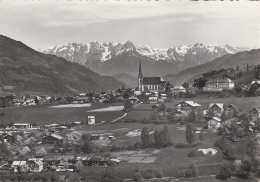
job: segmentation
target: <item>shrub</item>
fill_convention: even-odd
[[[216,175],[216,178],[221,180],[225,180],[231,177],[231,172],[232,172],[228,164],[223,164],[220,169],[220,171],[218,175]]]
[[[146,170],[142,172],[142,175],[144,179],[148,179],[155,178],[155,175],[153,170]]]
[[[155,171],[154,173],[156,178],[163,178],[164,176],[162,171]]]
[[[235,155],[233,151],[233,148],[229,145],[227,144],[226,140],[222,138],[223,139],[221,139],[217,141],[216,142],[214,146],[219,148],[221,151],[222,149],[222,151],[225,156],[227,160],[234,160],[236,159]]]
[[[198,176],[198,172],[197,167],[193,161],[190,166],[186,169],[186,175],[185,176],[189,178],[192,177],[197,177]]]

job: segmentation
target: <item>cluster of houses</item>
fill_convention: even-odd
[[[224,107],[224,103],[210,103],[207,110],[203,110],[203,112],[202,109],[201,105],[193,101],[184,101],[175,105],[178,111],[188,113],[192,111],[199,113],[200,111],[201,113],[202,111],[203,116],[208,116],[211,112],[212,114],[211,118],[210,116],[207,122],[208,126],[208,129],[211,130],[215,131],[221,126],[222,122],[221,117],[220,117],[224,111],[224,110],[228,111],[232,111],[237,110],[237,107],[235,105],[231,104],[226,107]],[[259,118],[260,116],[260,109],[256,108],[254,108],[250,111],[250,115],[253,117],[251,118]],[[252,123],[253,126],[256,123]]]
[[[59,157],[52,158],[48,157],[43,157],[39,156],[39,157],[25,159],[21,160],[17,159],[13,160],[10,160],[0,166],[0,170],[7,170],[11,172],[40,172],[47,171],[52,170],[50,171],[64,172],[68,171],[73,172],[80,172],[80,166],[85,166],[104,167],[108,167],[110,162],[116,163],[120,162],[119,160],[100,157],[77,157],[73,156]]]

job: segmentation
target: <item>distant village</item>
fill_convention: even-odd
[[[199,121],[204,117],[204,127],[196,130],[199,132],[205,130],[230,134],[235,124],[237,132],[232,138],[233,141],[242,141],[244,137],[251,133],[258,133],[260,128],[259,117],[260,119],[260,108],[254,108],[248,113],[242,111],[233,104],[227,105],[224,103],[208,103],[208,108],[202,108],[201,104],[191,100],[199,90],[194,81],[182,86],[173,86],[159,77],[143,77],[142,70],[140,63],[138,78],[138,85],[136,89],[125,88],[123,87],[115,91],[96,93],[81,93],[73,97],[59,97],[44,95],[19,96],[13,95],[2,98],[2,107],[14,107],[53,104],[79,104],[99,102],[102,103],[112,103],[129,101],[133,104],[140,103],[149,103],[153,115],[150,119],[157,122],[164,118],[180,121],[187,120],[188,122]],[[11,123],[7,125],[1,124],[0,132],[2,151],[3,155],[0,159],[1,163],[0,169],[15,173],[22,172],[41,172],[50,170],[60,172],[80,172],[80,166],[97,166],[104,167],[113,166],[119,164],[122,160],[108,156],[102,156],[98,157],[89,154],[99,150],[92,146],[94,141],[117,140],[114,136],[105,134],[95,133],[79,135],[78,133],[73,131],[96,123],[90,117],[86,122],[72,121],[69,123],[58,124],[54,123],[40,126],[32,123]],[[233,81],[228,78],[217,78],[206,81],[202,92],[213,93],[225,92],[233,90],[235,86]],[[164,104],[176,98],[183,98],[183,101],[175,105],[175,107],[167,110]],[[260,80],[255,80],[248,84],[248,88],[256,86],[260,87]],[[72,130],[71,134],[67,135],[61,134],[68,130]],[[2,144],[7,144],[8,150],[4,148]]]

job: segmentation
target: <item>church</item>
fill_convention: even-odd
[[[138,90],[141,92],[148,90],[151,92],[158,92],[164,89],[166,82],[160,77],[143,77],[141,65],[141,61],[139,66],[138,83]]]

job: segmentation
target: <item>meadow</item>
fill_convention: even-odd
[[[151,169],[155,171],[162,171],[165,176],[184,176],[186,169],[193,160],[198,165],[199,175],[218,174],[219,168],[223,161],[223,156],[222,152],[218,150],[218,152],[215,156],[193,157],[188,157],[189,153],[200,148],[212,148],[214,144],[221,137],[210,131],[208,131],[204,134],[205,138],[202,143],[194,147],[186,148],[176,148],[173,146],[165,148],[159,149],[152,148],[148,149],[144,149],[122,152],[110,152],[111,156],[122,160],[121,163],[113,168],[115,174],[124,178],[133,178],[135,171],[137,168],[143,171]],[[162,130],[164,125],[135,123],[129,123],[117,122],[119,123],[114,123],[98,125],[93,125],[78,129],[88,133],[103,133],[112,135],[116,137],[116,138],[109,146],[118,145],[126,147],[130,145],[133,145],[137,142],[141,142],[141,136],[127,136],[127,133],[130,132],[147,127],[150,132],[157,130]],[[168,124],[169,131],[171,135],[171,138],[174,144],[181,143],[186,144],[185,131],[183,130],[178,130],[183,126],[179,124]],[[82,172],[85,175],[99,175],[101,176],[107,171],[102,168],[97,168],[91,167],[86,169],[82,168]],[[195,142],[200,142],[197,133],[195,136]],[[94,154],[95,155],[102,155],[102,153]],[[150,137],[154,137],[152,133]],[[149,158],[152,161],[148,162]]]
[[[59,106],[57,105],[48,105],[26,106],[8,108],[4,108],[0,109],[0,124],[8,124],[11,122],[16,123],[28,123],[32,124],[35,123],[39,125],[42,125],[55,123],[59,124],[66,123],[74,121],[78,121],[85,122],[87,121],[88,116],[96,116],[96,122],[99,123],[103,121],[109,122],[118,117],[122,116],[125,113],[122,111],[98,112],[87,112],[96,109],[105,108],[111,106],[122,106],[122,103],[110,104],[97,103],[93,103],[90,107],[61,107],[63,108],[55,107],[49,107],[52,106]]]

